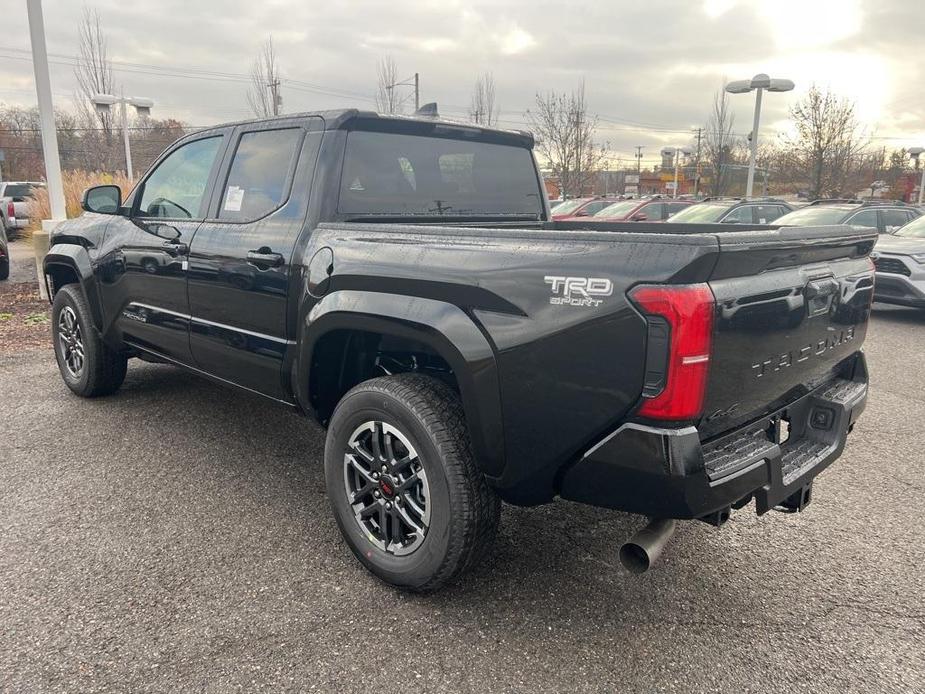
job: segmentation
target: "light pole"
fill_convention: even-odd
[[[752,91],[756,91],[756,97],[750,151],[749,171],[747,181],[746,198],[752,198],[757,152],[758,132],[763,91],[778,92],[785,92],[794,89],[794,83],[787,79],[773,79],[763,73],[754,76],[751,80],[738,80],[728,83],[724,91],[734,94],[746,93]]]
[[[154,103],[151,99],[144,97],[127,97],[123,95],[119,97],[113,95],[96,93],[90,98],[98,111],[106,113],[110,112],[113,105],[121,104],[121,127],[123,135],[126,165],[126,171],[129,181],[133,181],[134,177],[127,120],[127,105],[135,106],[136,113],[140,116],[148,116]]]
[[[922,153],[925,153],[925,148],[919,147],[913,147],[908,149],[908,153],[916,162],[916,168],[919,168],[919,158]],[[919,187],[917,202],[918,206],[923,204],[923,189],[925,189],[925,166],[923,166]]]
[[[45,37],[44,23],[41,0],[27,0],[27,10],[41,132],[46,181],[51,213],[51,220],[42,220],[42,231],[33,233],[33,242],[40,296],[47,299],[47,291],[44,279],[43,260],[49,246],[49,235],[55,226],[66,219],[66,208],[60,162]]]
[[[674,157],[674,179],[673,198],[678,198],[678,187],[679,171],[680,157],[682,154],[686,157],[694,153],[690,147],[669,147],[663,149],[661,152],[661,156]]]

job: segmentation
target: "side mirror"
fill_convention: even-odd
[[[646,221],[648,218],[646,212],[638,212],[631,217],[631,221]]]
[[[575,216],[582,217],[586,216],[590,216],[590,213],[586,210],[580,210],[575,213]]]
[[[181,232],[175,227],[168,224],[155,223],[149,225],[148,228],[154,235],[169,242],[177,241],[181,236]]]
[[[88,212],[113,215],[118,213],[121,206],[121,189],[115,185],[102,185],[89,188],[84,191],[81,202],[82,209]]]

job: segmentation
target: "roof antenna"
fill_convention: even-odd
[[[431,102],[422,105],[421,107],[416,110],[414,115],[419,117],[437,119],[439,118],[438,108],[436,102]]]

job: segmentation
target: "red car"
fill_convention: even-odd
[[[574,217],[579,217],[584,218],[592,216],[601,210],[618,201],[618,198],[588,197],[586,198],[576,198],[562,202],[555,206],[551,211],[551,219],[557,220]]]
[[[694,200],[685,200],[658,198],[620,200],[605,207],[593,215],[590,219],[586,216],[571,216],[564,218],[570,221],[605,221],[609,222],[626,221],[665,221],[681,210],[693,204]],[[561,219],[555,215],[553,219]]]

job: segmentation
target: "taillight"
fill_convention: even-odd
[[[15,218],[15,210],[13,201],[8,203],[7,212],[7,216],[10,220]]]
[[[631,300],[649,317],[650,335],[654,332],[656,339],[650,341],[662,345],[662,351],[668,351],[659,358],[648,357],[647,361],[658,361],[655,374],[647,373],[647,381],[658,383],[661,390],[655,392],[648,385],[642,404],[637,413],[641,416],[660,420],[685,420],[698,418],[702,412],[712,345],[712,334],[715,299],[707,283],[686,285],[644,285],[634,288],[630,293]],[[653,365],[647,363],[647,372],[653,369]]]

